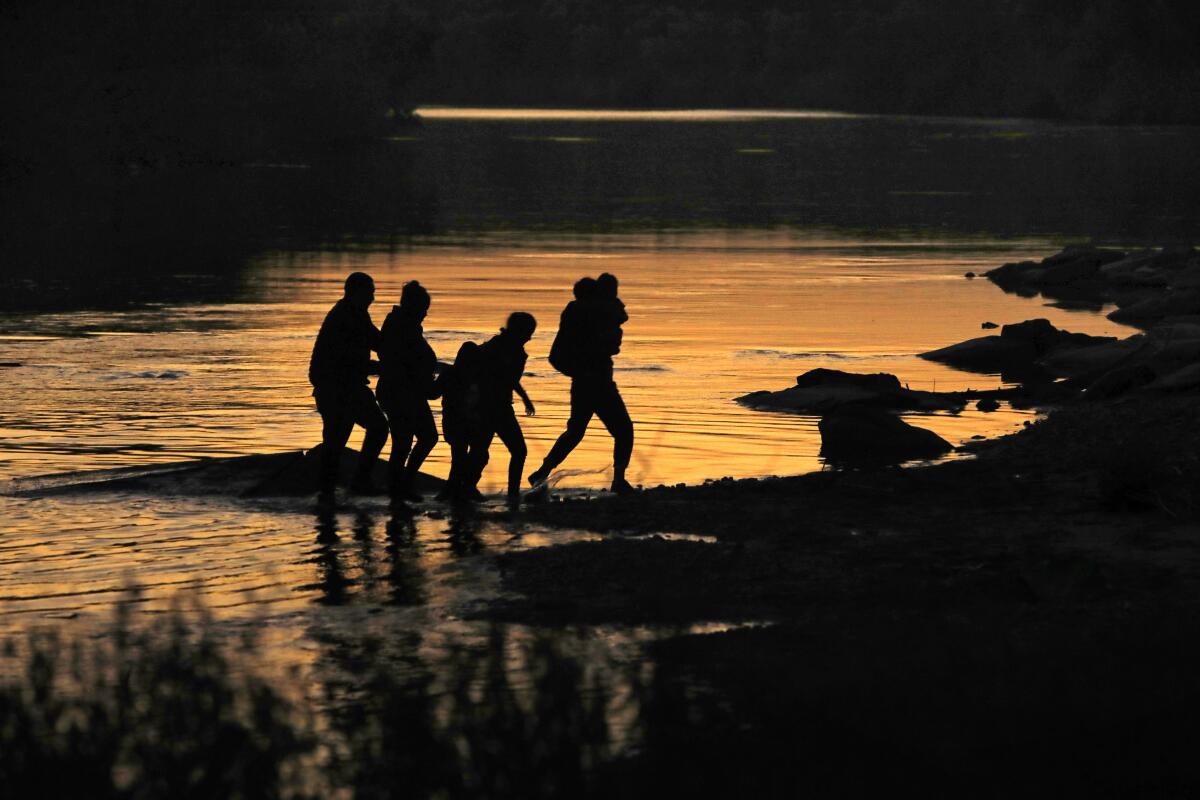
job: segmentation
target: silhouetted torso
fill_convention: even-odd
[[[488,411],[507,409],[511,411],[513,391],[523,376],[528,357],[523,345],[516,340],[502,333],[493,337],[481,346],[478,358],[479,370],[480,398],[482,407]]]
[[[405,395],[427,398],[431,395],[435,380],[434,375],[437,361],[435,352],[425,339],[422,326],[402,310],[400,306],[394,306],[382,325],[380,354],[381,364],[380,377],[377,392],[381,400],[385,403]]]
[[[357,308],[345,299],[341,299],[333,306],[324,319],[313,348],[309,371],[309,380],[314,386],[365,385],[372,370],[371,351],[379,346],[379,332],[372,322],[368,310]]]

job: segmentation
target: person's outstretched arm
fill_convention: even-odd
[[[531,416],[535,415],[536,411],[534,404],[519,381],[514,388],[519,397],[521,398],[524,404],[526,416]]]

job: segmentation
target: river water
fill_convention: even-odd
[[[878,118],[822,114],[540,112],[430,108],[423,126],[363,163],[249,165],[259,195],[233,193],[222,212],[252,220],[251,253],[216,276],[223,288],[214,301],[210,276],[185,274],[165,250],[162,270],[205,290],[132,308],[0,314],[0,361],[20,364],[0,372],[0,479],[311,447],[320,439],[305,374],[313,337],[348,271],[367,270],[377,281],[377,324],[408,279],[419,279],[434,297],[425,331],[441,359],[451,359],[460,342],[494,334],[510,311],[527,310],[539,319],[525,383],[539,411],[523,421],[533,467],[565,424],[568,383],[545,361],[558,316],[578,276],[615,273],[630,315],[616,373],[637,428],[631,480],[647,486],[820,470],[815,418],[743,409],[732,398],[759,389],[784,389],[803,371],[819,367],[895,374],[912,388],[949,390],[1000,386],[1000,376],[971,375],[920,360],[917,353],[981,334],[980,325],[1042,317],[1077,332],[1126,335],[1100,313],[1062,310],[964,277],[1011,260],[1043,257],[1068,242],[1092,239],[1120,244],[1185,240],[1197,232],[1200,178],[1196,130],[1065,127],[1033,122]],[[457,522],[437,512],[406,523],[373,506],[321,519],[303,502],[148,497],[112,493],[71,497],[0,497],[0,635],[52,623],[90,630],[108,618],[125,585],[145,587],[139,609],[161,612],[180,588],[196,594],[230,626],[270,624],[270,659],[283,665],[316,665],[331,658],[320,643],[350,623],[385,632],[419,631],[427,643],[478,631],[461,621],[500,590],[489,556],[500,551],[585,538],[590,534],[533,531],[514,522]],[[1005,409],[913,419],[954,442],[1012,431],[1030,417]],[[609,481],[611,442],[597,423],[568,463],[564,486],[596,489]],[[483,483],[497,491],[506,459],[497,451]],[[440,445],[427,463],[431,473],[445,475],[449,454]],[[598,637],[618,649],[642,633],[607,631]]]

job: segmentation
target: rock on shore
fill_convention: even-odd
[[[820,455],[834,465],[889,464],[912,460],[938,458],[954,449],[950,443],[933,432],[911,425],[894,415],[878,409],[857,408],[842,410],[823,417],[818,424],[822,442]]]
[[[1087,246],[1071,246],[1039,262],[1029,261],[1009,263],[984,274],[1004,290],[1026,296],[1041,295],[1068,305],[1083,304],[1098,306],[1113,302],[1119,307],[1108,315],[1110,319],[1146,329],[1171,318],[1200,317],[1200,256],[1194,248],[1188,245],[1128,252],[1116,249]]]
[[[795,386],[779,391],[759,391],[737,398],[738,402],[757,409],[782,410],[822,416],[818,428],[822,438],[821,455],[831,463],[850,465],[899,463],[907,460],[937,458],[953,449],[952,445],[932,432],[910,425],[894,415],[897,411],[959,411],[965,406],[965,397],[956,394],[915,391],[903,387],[896,376],[886,373],[860,374],[828,369],[814,369],[797,377]]]
[[[920,357],[968,371],[984,373],[1015,373],[1018,378],[1036,370],[1039,361],[1062,350],[1075,350],[1116,343],[1115,337],[1095,337],[1058,329],[1047,320],[1041,318],[1003,326],[1000,334],[974,338],[949,346],[920,354]]]

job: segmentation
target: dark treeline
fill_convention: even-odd
[[[267,236],[286,226],[290,235],[323,236],[330,227],[344,233],[361,201],[294,190],[296,181],[265,175],[249,166],[319,160],[326,169],[361,174],[361,143],[377,142],[411,121],[412,96],[407,84],[426,50],[404,4],[382,0],[115,0],[98,4],[76,0],[14,0],[0,10],[0,258],[0,305],[27,306],[136,301],[175,290],[146,281],[170,282],[176,272],[228,273],[263,246]],[[106,280],[81,285],[72,277],[83,272],[104,274]],[[374,213],[396,212],[389,196]],[[325,184],[324,174],[308,183]]]
[[[0,11],[0,84],[5,110],[1,144],[7,169],[39,168],[47,161],[118,162],[128,166],[176,166],[282,155],[382,135],[408,116],[406,82],[422,52],[400,4],[376,0],[117,0],[98,4],[65,0],[23,0]]]
[[[0,88],[5,110],[0,146],[7,169],[68,157],[153,164],[261,157],[381,135],[420,103],[673,107],[688,106],[816,107],[859,111],[1060,118],[1139,122],[1200,122],[1200,51],[1193,43],[1200,26],[1200,6],[1179,0],[811,0],[698,0],[670,3],[642,0],[126,0],[94,4],[68,0],[17,0],[0,13]]]
[[[1200,28],[1200,5],[1176,0],[810,0],[702,0],[668,3],[632,0],[441,0],[431,4],[431,63],[422,85],[421,100],[454,103],[603,105],[612,106],[744,106],[829,108],[860,111],[981,116],[1026,116],[1116,122],[1200,122],[1200,57],[1193,41]]]
[[[785,2],[778,0],[333,0],[10,0],[0,12],[0,304],[66,303],[61,292],[75,289],[92,299],[99,289],[68,280],[50,292],[42,278],[100,269],[135,276],[109,293],[123,299],[142,291],[141,276],[200,270],[227,273],[277,239],[316,245],[363,229],[399,235],[428,230],[444,180],[416,187],[406,157],[394,148],[379,158],[384,138],[413,122],[412,109],[422,104],[537,105],[653,107],[800,107],[900,113],[1038,117],[1120,122],[1200,122],[1200,51],[1192,42],[1200,26],[1200,6],[1175,0],[882,0]],[[297,163],[312,167],[310,176],[264,175],[263,164]],[[330,185],[335,198],[300,188]]]

